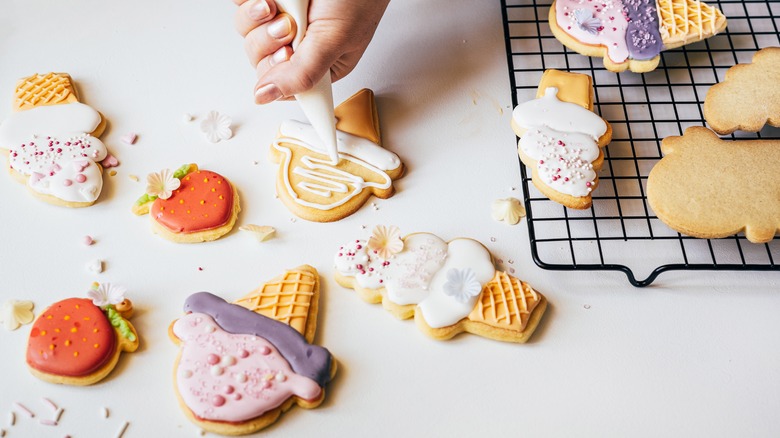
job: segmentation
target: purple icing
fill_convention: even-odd
[[[626,34],[626,40],[629,51],[630,57],[637,60],[649,60],[660,54],[664,48],[662,39],[660,33],[659,20],[656,7],[656,0],[622,0],[624,13],[626,14],[628,23]]]
[[[207,292],[198,292],[187,298],[184,307],[184,312],[203,313],[211,316],[224,331],[234,334],[248,334],[264,338],[274,345],[289,363],[292,369],[298,374],[309,378],[315,381],[322,387],[331,380],[330,370],[332,358],[330,352],[322,347],[309,344],[299,332],[285,324],[267,317],[235,304],[228,303],[223,299]]]

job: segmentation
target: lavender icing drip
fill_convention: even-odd
[[[658,55],[664,48],[662,39],[660,33],[658,16],[656,6],[656,0],[622,0],[623,10],[628,19],[628,26],[626,32],[626,41],[631,59],[646,60],[651,59]]]
[[[309,344],[299,332],[285,324],[267,317],[235,304],[228,303],[223,299],[207,292],[200,292],[192,295],[185,300],[184,312],[204,313],[211,316],[224,331],[234,334],[248,334],[264,338],[274,345],[277,349],[288,362],[295,373],[309,378],[315,381],[322,387],[332,379],[330,373],[332,358],[330,352],[322,347]]]

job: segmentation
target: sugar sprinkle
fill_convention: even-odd
[[[104,418],[108,418],[109,416],[109,409],[107,407],[103,407],[101,411],[103,419]]]
[[[122,438],[129,425],[130,424],[126,421],[125,421],[119,430],[116,436],[116,438]]]
[[[35,414],[25,406],[18,402],[14,402],[12,405],[30,418],[34,418]]]

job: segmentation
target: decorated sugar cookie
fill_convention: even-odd
[[[325,148],[312,126],[306,123],[290,120],[282,122],[278,135],[271,148],[271,160],[279,164],[276,188],[278,196],[293,213],[302,218],[318,222],[337,221],[354,213],[373,195],[383,199],[394,195],[393,181],[401,177],[404,172],[403,164],[397,155],[385,149],[381,145],[378,117],[373,92],[364,88],[334,109],[337,120],[337,138],[340,161],[337,165],[332,165]]]
[[[101,285],[95,283],[88,294],[89,298],[70,298],[55,303],[38,316],[33,324],[28,341],[26,360],[31,373],[42,380],[53,383],[82,386],[94,384],[106,377],[114,369],[122,352],[133,352],[139,347],[139,340],[135,329],[128,319],[132,316],[133,308],[132,303],[124,297],[124,288],[106,283]]]
[[[0,150],[7,150],[9,170],[12,176],[26,185],[36,197],[52,204],[70,207],[84,207],[92,205],[99,197],[103,185],[101,161],[110,160],[113,164],[117,160],[109,154],[104,144],[98,139],[107,124],[99,112],[79,101],[70,76],[63,73],[49,73],[44,75],[36,74],[20,80],[17,84],[13,106],[14,113],[0,124]]]
[[[401,238],[397,227],[377,226],[370,238],[352,240],[339,248],[335,257],[335,279],[341,285],[355,290],[365,302],[380,303],[398,319],[415,318],[418,328],[434,339],[449,339],[462,332],[466,332],[501,341],[523,343],[529,339],[546,309],[545,297],[520,280],[494,268],[491,253],[480,243],[471,239],[460,238],[447,242],[435,235],[427,233],[417,233]]]
[[[188,418],[204,430],[222,435],[241,435],[253,433],[274,423],[282,414],[296,404],[307,409],[316,407],[324,400],[326,384],[335,376],[336,363],[327,349],[311,344],[315,333],[319,298],[319,275],[313,267],[305,265],[288,271],[232,304],[205,291],[187,297],[184,307],[186,314],[171,325],[168,335],[181,349],[174,367],[175,390],[181,406]]]
[[[598,173],[604,162],[603,148],[611,141],[612,131],[610,124],[594,113],[592,79],[589,75],[548,70],[543,74],[537,93],[537,99],[520,104],[514,109],[511,124],[514,131],[520,138],[518,145],[518,153],[524,164],[532,169],[532,182],[548,198],[570,208],[579,209],[590,208],[592,201],[592,193],[598,185]]]
[[[136,215],[150,214],[153,232],[171,241],[181,243],[195,243],[216,240],[232,230],[240,210],[238,191],[229,180],[216,172],[200,169],[194,164],[187,164],[173,172],[168,169],[148,175],[147,193],[137,200],[132,209]]]
[[[697,0],[555,0],[550,8],[549,21],[552,32],[564,45],[583,55],[603,58],[604,66],[609,70],[617,72],[628,70],[640,73],[652,71],[658,66],[661,52],[706,39],[724,30],[727,24],[726,18],[720,10]]]

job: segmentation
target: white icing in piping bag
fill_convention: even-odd
[[[322,141],[332,164],[337,164],[339,160],[337,145],[331,75],[329,68],[323,77],[311,90],[295,95],[304,113]],[[308,10],[309,0],[276,0],[276,4],[281,11],[289,14],[296,23],[297,27],[296,36],[292,43],[293,51],[297,48],[305,34],[308,22]]]

